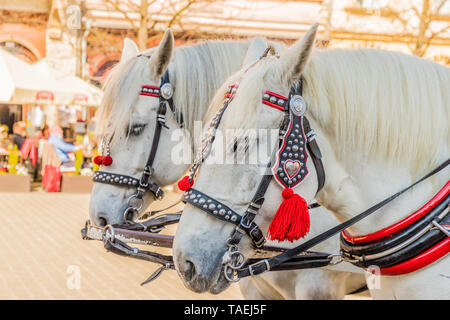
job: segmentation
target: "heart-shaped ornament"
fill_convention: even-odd
[[[301,165],[302,164],[298,161],[286,160],[285,165],[285,170],[289,178],[291,179],[299,172]]]

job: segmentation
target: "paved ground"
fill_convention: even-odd
[[[80,231],[88,217],[89,194],[47,193],[38,191],[27,193],[0,193],[0,299],[227,299],[243,299],[237,283],[220,295],[196,294],[185,288],[175,271],[166,271],[155,281],[142,287],[138,285],[159,266],[151,263],[120,256],[105,251],[101,242],[81,240]],[[160,203],[152,209],[161,208],[173,202],[177,195],[170,193],[166,203]],[[347,296],[351,299],[368,299],[367,293],[360,296]],[[158,249],[158,253],[171,254],[169,249]],[[176,230],[174,226],[166,231],[173,234]]]
[[[0,299],[243,299],[237,284],[220,295],[196,294],[185,288],[175,271],[167,271],[155,281],[142,287],[138,285],[159,266],[150,263],[116,255],[105,251],[101,242],[81,240],[80,230],[88,216],[89,194],[51,194],[40,192],[30,193],[0,193]]]

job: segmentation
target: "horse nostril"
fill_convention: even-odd
[[[192,280],[195,274],[195,267],[193,263],[187,260],[186,260],[184,264],[184,272],[185,280],[189,282],[190,281]]]
[[[103,217],[99,217],[98,220],[98,225],[101,227],[105,227],[108,223],[106,219],[106,218]]]

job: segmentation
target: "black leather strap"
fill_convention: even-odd
[[[450,159],[448,159],[429,173],[409,186],[380,202],[354,217],[336,226],[305,242],[298,246],[272,258],[258,262],[240,269],[237,272],[239,277],[244,277],[248,275],[250,271],[253,275],[257,275],[272,269],[284,263],[299,254],[309,249],[335,235],[368,216],[375,212],[424,180],[439,172],[450,164]]]

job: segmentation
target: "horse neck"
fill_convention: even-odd
[[[319,74],[315,71],[321,68],[314,64],[304,75],[304,97],[308,104],[308,116],[314,129],[318,134],[317,140],[323,154],[326,176],[325,188],[316,196],[320,203],[333,212],[339,220],[343,221],[354,216],[411,184],[436,167],[449,157],[448,126],[441,119],[448,119],[447,107],[450,102],[450,97],[446,91],[450,90],[449,85],[444,79],[448,78],[448,71],[424,61],[408,61],[416,58],[391,55],[396,59],[389,60],[387,54],[381,53],[383,61],[372,60],[372,62],[384,63],[399,74],[383,74],[385,83],[379,83],[371,80],[378,80],[379,74],[364,73],[366,78],[359,85],[345,86],[354,82],[351,67],[347,71],[347,78],[338,83],[340,71],[337,66],[336,76],[330,73]],[[371,233],[398,222],[418,209],[437,193],[448,180],[450,169],[448,168],[421,183],[396,200],[349,229],[353,234],[360,235]],[[421,79],[413,80],[409,73],[422,72],[422,77],[434,83],[425,90],[422,89]],[[370,94],[370,98],[363,98],[351,88]],[[357,118],[357,108],[361,108],[366,113]],[[393,150],[396,154],[380,153],[384,147],[385,151]],[[351,113],[343,109],[353,107],[356,113]],[[417,119],[410,116],[413,111],[419,113]],[[416,150],[418,146],[426,150],[420,154]],[[335,95],[332,91],[333,86],[339,89]],[[327,69],[327,61],[321,60],[323,66]],[[422,139],[419,135],[427,135],[428,139]],[[424,129],[417,132],[410,132],[418,128]],[[409,76],[407,81],[403,80],[404,75]],[[389,86],[393,87],[392,91],[387,90]],[[428,107],[426,113],[422,106]],[[396,90],[398,86],[403,86],[400,90]],[[370,123],[368,120],[378,120]]]
[[[195,128],[195,124],[202,121],[207,112],[209,104],[215,93],[228,77],[240,69],[249,46],[250,41],[211,41],[188,47],[178,48],[175,52],[175,57],[169,67],[169,73],[170,79],[173,79],[175,87],[174,96],[174,102],[178,112],[182,113],[185,127],[189,133],[192,146],[199,133]]]

